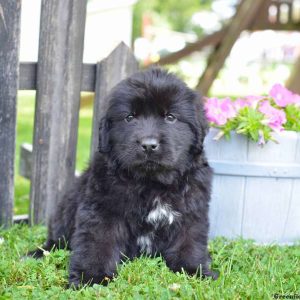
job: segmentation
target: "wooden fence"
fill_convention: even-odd
[[[20,20],[21,0],[0,0],[0,225],[10,226],[13,222],[15,154],[17,90],[36,90],[36,99],[32,161],[29,221],[33,224],[45,222],[59,198],[74,180],[78,124],[81,91],[95,92],[93,123],[91,130],[92,139],[91,146],[91,155],[96,151],[98,136],[98,124],[101,115],[106,106],[105,98],[109,90],[122,79],[138,69],[138,64],[128,47],[123,42],[104,60],[96,64],[82,64],[86,10],[86,0],[42,0],[38,63],[19,63]]]

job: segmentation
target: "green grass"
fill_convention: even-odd
[[[19,175],[19,167],[20,147],[22,143],[28,143],[32,144],[33,136],[34,111],[35,105],[35,92],[20,92],[18,96],[17,119],[16,155],[16,159],[15,166],[16,170],[15,183],[15,199],[14,214],[24,214],[28,213],[29,205],[30,181]],[[78,134],[77,156],[76,163],[76,170],[83,170],[88,162],[90,147],[91,127],[92,111],[91,107],[86,106],[80,110],[80,116]]]
[[[300,293],[300,245],[287,247],[271,246],[257,246],[253,242],[240,240],[234,241],[227,241],[220,238],[209,243],[213,258],[213,268],[220,272],[220,277],[216,282],[208,279],[203,280],[180,273],[174,273],[169,270],[161,258],[153,259],[145,257],[124,264],[119,270],[119,275],[106,286],[96,285],[76,291],[65,289],[68,277],[68,264],[70,253],[64,250],[52,252],[40,260],[29,258],[22,261],[22,256],[28,251],[40,245],[45,238],[46,231],[44,227],[37,227],[29,228],[24,225],[14,226],[8,230],[0,230],[0,235],[3,239],[0,249],[0,299],[98,299],[102,298],[109,299],[235,299],[271,299],[275,293],[285,295],[294,295]]]

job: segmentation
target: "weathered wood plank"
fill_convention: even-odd
[[[209,215],[210,217],[210,239],[219,236],[225,236],[229,238],[235,238],[241,235],[241,231],[243,219],[244,199],[244,192],[247,185],[247,178],[244,176],[233,176],[229,174],[225,177],[218,169],[214,169],[212,196]],[[242,163],[247,160],[248,150],[248,140],[243,136],[234,133],[230,142],[224,139],[224,138],[218,141],[213,140],[219,130],[211,128],[205,139],[205,150],[209,161],[230,162]]]
[[[31,62],[29,63],[21,63],[20,66],[20,72],[19,89],[22,90],[34,90],[36,89],[37,67],[37,63]],[[83,64],[82,69],[81,87],[81,91],[94,92],[95,88],[96,66],[96,64]]]
[[[288,213],[287,213],[284,226],[284,230],[282,235],[281,242],[284,243],[292,241],[296,242],[299,241],[300,235],[300,228],[299,224],[300,216],[299,202],[300,186],[300,179],[295,179],[292,184],[291,192],[291,198],[289,201]],[[298,141],[296,151],[296,163],[300,164],[300,135],[298,135]]]
[[[81,83],[81,91],[92,92],[96,91],[95,90],[96,69],[96,64],[83,64],[82,74]]]
[[[13,222],[14,224],[18,224],[23,223],[28,224],[29,219],[29,215],[27,214],[23,214],[25,215],[15,215],[13,218]]]
[[[300,237],[300,228],[299,224],[300,216],[299,202],[300,188],[300,179],[295,179],[293,182],[291,198],[290,200],[288,213],[286,217],[283,235],[282,236],[281,242],[285,243],[286,242],[295,241],[295,242],[299,241]],[[300,165],[300,134],[298,134],[295,153],[295,163],[299,165]]]
[[[205,95],[207,95],[208,91],[223,65],[231,50],[234,44],[242,31],[250,27],[254,21],[256,15],[264,3],[265,0],[259,0],[255,1],[249,0],[243,0],[240,4],[237,10],[236,14],[229,25],[224,38],[220,44],[210,56],[208,60],[208,63],[206,68],[198,83],[197,88],[199,90]]]
[[[15,149],[16,115],[16,110],[19,70],[18,62],[19,58],[20,19],[21,5],[21,0],[0,0],[0,225],[8,226],[12,224],[13,216],[14,186],[14,161]]]
[[[20,66],[19,90],[35,90],[36,88],[37,67],[37,63],[21,63]]]
[[[292,185],[292,181],[288,179],[281,179],[279,184],[278,179],[270,178],[247,178],[247,189],[245,189],[245,196],[244,214],[242,232],[242,236],[247,239],[255,239],[257,242],[266,243],[280,242],[283,232],[286,218],[288,210]]]
[[[267,177],[249,177],[247,180],[247,188],[245,191],[245,203],[243,224],[242,233],[243,237],[254,239],[259,242],[265,242],[269,243],[276,242],[285,242],[293,236],[289,232],[285,232],[285,227],[289,218],[288,214],[293,201],[292,198],[294,188],[292,183],[300,181],[299,179],[295,179],[285,178],[279,173],[277,178]],[[247,159],[248,163],[264,163],[284,165],[293,164],[296,168],[295,159],[297,156],[297,133],[292,131],[288,131],[283,134],[279,134],[275,137],[280,144],[276,145],[268,143],[258,151],[256,143],[249,143],[249,153]],[[299,226],[294,232],[294,239],[296,239],[296,231],[299,239],[300,230]],[[299,214],[299,210],[296,209],[295,214]]]
[[[122,41],[114,50],[109,56],[97,64],[96,82],[95,93],[94,107],[93,122],[92,137],[91,146],[91,157],[97,150],[98,144],[98,140],[99,122],[103,114],[107,108],[106,98],[110,90],[120,81],[138,70],[138,64],[130,49]]]
[[[20,155],[19,170],[19,174],[25,178],[30,180],[31,179],[32,169],[32,146],[31,144],[23,143],[20,147]]]
[[[33,150],[33,159],[31,189],[31,202],[30,219],[31,223],[45,222],[59,199],[73,181],[74,177],[80,95],[80,86],[82,70],[82,62],[86,7],[86,0],[54,0],[50,1],[44,0],[42,2],[40,32],[37,78],[37,93]]]

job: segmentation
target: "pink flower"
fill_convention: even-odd
[[[237,98],[234,102],[233,100],[233,105],[236,110],[237,111],[238,111],[243,108],[247,106],[250,106],[251,105],[249,101],[245,99],[238,98],[238,100]]]
[[[282,125],[287,122],[286,121],[286,116],[284,111],[273,107],[270,105],[269,101],[265,101],[260,104],[259,111],[264,114],[266,118],[263,122],[267,124],[269,127],[275,131],[280,131],[284,130],[284,129]]]
[[[263,100],[265,98],[264,96],[250,95],[248,96],[247,97],[246,95],[245,100],[250,104],[248,105],[255,109],[257,108],[259,102]]]
[[[247,101],[251,103],[251,102],[258,101],[262,100],[264,97],[265,96],[252,95],[248,95],[250,96],[246,96],[245,98]]]
[[[238,111],[243,108],[247,106],[256,109],[257,106],[259,102],[265,98],[266,97],[261,96],[251,95],[243,98],[239,98],[235,101],[233,101],[234,108]]]
[[[294,94],[293,98],[293,102],[296,106],[300,106],[300,95],[296,94]]]
[[[225,124],[228,120],[229,119],[234,118],[236,115],[236,111],[234,108],[232,101],[228,98],[223,99],[211,98],[207,98],[206,100],[205,107],[206,115],[209,121],[214,123],[217,125],[221,126]]]
[[[284,87],[280,84],[275,84],[271,89],[269,93],[269,94],[274,100],[277,105],[281,107],[284,107],[290,104],[294,103],[294,97],[295,95],[290,91]]]

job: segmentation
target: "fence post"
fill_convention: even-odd
[[[58,200],[72,182],[74,178],[79,110],[80,104],[80,89],[86,11],[86,0],[42,0],[39,47],[39,54],[37,74],[37,89],[33,151],[33,159],[31,189],[31,200],[30,219],[31,223],[38,223],[47,221],[48,217]]]
[[[13,214],[14,188],[14,166],[15,146],[16,124],[16,110],[19,75],[19,49],[21,0],[0,0],[0,225],[8,226],[12,224]]]
[[[105,111],[107,107],[106,98],[109,92],[118,82],[132,74],[138,70],[138,63],[133,54],[131,50],[125,43],[121,42],[112,52],[109,56],[97,64],[96,76],[94,105],[93,116],[92,136],[91,143],[91,149],[90,156],[92,157],[97,149],[98,145],[99,123],[100,119],[102,115]]]

